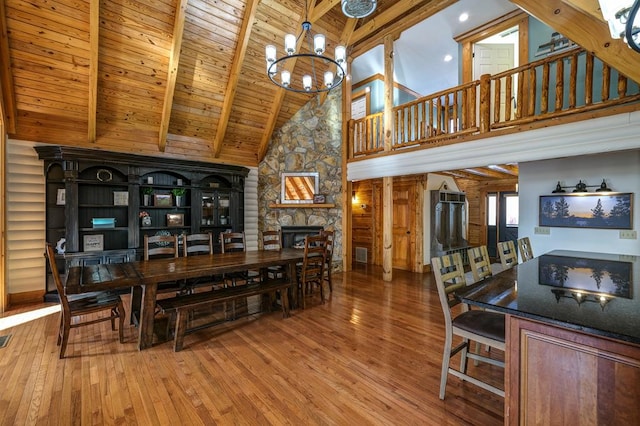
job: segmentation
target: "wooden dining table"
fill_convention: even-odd
[[[292,307],[297,306],[296,275],[296,264],[302,262],[304,254],[302,250],[290,248],[278,251],[264,250],[193,256],[121,263],[75,266],[69,268],[65,284],[65,293],[76,294],[98,291],[137,287],[141,288],[141,301],[132,300],[132,315],[138,314],[138,326],[139,330],[138,345],[140,351],[152,346],[154,325],[154,317],[158,284],[162,282],[183,280],[250,270],[259,270],[274,266],[281,266],[288,270],[287,276],[291,285]]]

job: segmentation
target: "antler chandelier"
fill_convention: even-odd
[[[284,48],[286,55],[278,59],[276,46],[268,44],[265,49],[267,66],[267,74],[273,83],[287,90],[304,93],[313,93],[326,92],[340,85],[344,79],[346,72],[346,48],[340,44],[334,48],[334,58],[324,55],[326,40],[324,34],[311,34],[311,25],[306,15],[307,4],[305,1],[305,20],[302,24],[302,30],[297,37],[293,34],[287,34],[284,39]],[[304,64],[304,68],[311,71],[303,76],[302,81],[291,81],[291,73],[297,60]],[[307,42],[310,53],[296,53],[296,46],[300,41],[300,48],[304,43],[300,39],[304,37]],[[279,65],[282,69],[279,81],[276,76]],[[322,76],[320,81],[318,75]]]

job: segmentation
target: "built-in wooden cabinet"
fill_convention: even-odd
[[[640,425],[640,412],[637,407],[640,396],[640,346],[629,343],[588,334],[562,327],[557,327],[509,315],[507,323],[507,340],[510,344],[506,356],[506,374],[505,425],[540,424],[550,425],[587,424]]]
[[[63,274],[68,266],[92,263],[109,263],[140,259],[144,235],[210,232],[214,235],[214,249],[220,251],[219,241],[215,236],[226,230],[244,231],[244,182],[249,170],[243,167],[164,158],[151,157],[59,146],[40,146],[35,148],[44,165],[46,184],[46,240],[56,246],[58,269]],[[48,279],[47,292],[56,291],[53,283]],[[142,217],[149,217],[151,223],[143,222]]]

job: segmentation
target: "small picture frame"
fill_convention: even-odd
[[[314,194],[313,199],[313,203],[318,204],[322,204],[326,203],[326,198],[324,194]]]
[[[180,213],[177,213],[173,214],[167,214],[166,217],[167,227],[180,227],[184,226],[184,214]]]
[[[56,205],[65,205],[65,198],[66,190],[63,188],[61,188],[57,190]]]
[[[91,235],[83,235],[83,248],[85,252],[94,251],[100,251],[104,250],[104,238],[103,234],[95,234]]]
[[[154,194],[154,206],[159,207],[171,207],[172,205],[172,198],[171,194]]]
[[[115,191],[113,192],[114,200],[114,206],[128,206],[128,199],[129,195],[128,191]]]

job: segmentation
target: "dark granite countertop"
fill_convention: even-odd
[[[640,262],[637,256],[560,250],[555,250],[497,274],[471,286],[467,291],[459,296],[465,303],[584,332],[640,345]]]

